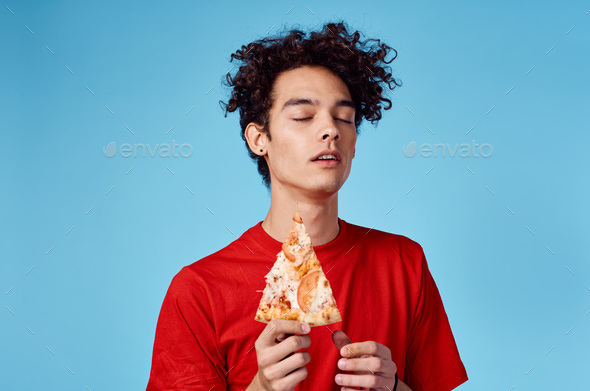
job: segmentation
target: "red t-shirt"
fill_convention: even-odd
[[[421,245],[405,237],[354,225],[339,219],[340,231],[335,240],[313,248],[329,280],[343,321],[326,326],[313,327],[309,334],[311,341],[307,378],[297,386],[297,390],[340,390],[333,379],[338,372],[339,351],[332,342],[331,331],[342,329],[353,342],[374,341],[389,347],[400,378],[415,391],[448,391],[467,381],[467,375],[459,354],[438,290],[428,268]],[[254,320],[265,284],[265,276],[273,265],[282,243],[269,236],[259,223],[225,248],[184,268],[173,278],[163,302],[156,329],[151,372],[146,391],[167,390],[244,390],[258,371],[254,343],[266,325]]]

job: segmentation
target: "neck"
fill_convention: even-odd
[[[299,211],[306,229],[310,236],[313,246],[318,246],[327,243],[336,238],[339,232],[338,215],[338,192],[324,198],[314,199],[310,199],[297,194],[296,196],[285,191],[273,191],[271,187],[271,205],[268,213],[262,224],[263,229],[273,238],[278,241],[283,242],[287,236],[292,227],[293,223],[292,217],[297,210]]]

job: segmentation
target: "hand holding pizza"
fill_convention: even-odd
[[[307,377],[307,370],[305,366],[310,360],[309,352],[297,352],[298,350],[310,348],[311,340],[306,334],[310,332],[310,326],[301,322],[290,320],[281,320],[275,319],[268,324],[255,342],[255,346],[259,371],[247,390],[294,390],[295,386]]]
[[[396,376],[397,368],[391,357],[391,353],[390,349],[383,345],[372,341],[353,343],[342,330],[338,330],[333,333],[332,338],[334,343],[339,350],[342,357],[338,362],[338,367],[342,370],[348,372],[354,372],[354,374],[340,374],[336,375],[335,380],[337,384],[346,387],[364,387],[361,389],[380,390],[386,390],[393,391],[396,384]],[[350,388],[341,388],[347,390]]]

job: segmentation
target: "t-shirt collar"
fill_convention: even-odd
[[[342,251],[348,251],[346,244],[351,242],[347,240],[348,232],[348,223],[342,219],[338,218],[340,230],[336,238],[327,243],[317,246],[313,246],[315,253],[322,264],[329,261]],[[257,247],[267,254],[275,258],[282,248],[282,242],[276,240],[267,233],[262,226],[262,221],[261,221],[247,231],[248,236],[256,243]]]

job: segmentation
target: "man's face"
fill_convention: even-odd
[[[303,192],[313,198],[322,198],[334,194],[342,187],[349,175],[356,145],[355,109],[347,86],[340,78],[326,68],[317,66],[311,67],[305,66],[283,72],[276,78],[273,90],[274,102],[269,113],[269,125],[271,140],[266,143],[267,157],[271,179],[271,186],[282,190]],[[329,159],[337,160],[321,160],[320,156]]]

